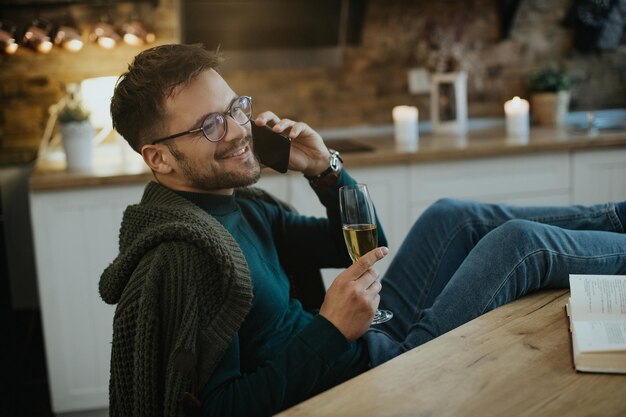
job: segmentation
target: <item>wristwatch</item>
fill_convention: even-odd
[[[342,160],[339,152],[333,149],[329,149],[330,154],[329,163],[329,167],[324,171],[320,174],[316,176],[305,176],[313,187],[329,187],[334,185],[341,172],[343,160]]]

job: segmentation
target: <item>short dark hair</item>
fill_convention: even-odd
[[[127,72],[121,75],[116,85],[110,106],[113,126],[127,141],[135,151],[140,152],[143,145],[155,138],[163,131],[166,116],[164,108],[164,102],[166,98],[170,97],[176,88],[191,81],[204,70],[217,68],[222,60],[218,52],[209,52],[200,45],[171,44],[153,47],[138,54],[128,68]]]

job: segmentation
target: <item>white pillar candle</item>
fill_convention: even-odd
[[[411,106],[397,106],[392,109],[392,115],[394,123],[394,129],[396,146],[400,149],[407,150],[415,150],[417,147],[419,135],[418,130],[418,108]]]
[[[529,104],[527,100],[516,97],[504,103],[504,108],[506,119],[506,132],[508,138],[519,139],[527,139],[529,135]]]

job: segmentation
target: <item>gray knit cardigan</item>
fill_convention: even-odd
[[[236,242],[220,223],[197,206],[157,183],[152,182],[147,185],[141,203],[126,208],[119,236],[119,254],[101,276],[99,287],[102,299],[109,304],[117,304],[114,318],[110,373],[110,416],[177,416],[185,414],[183,409],[198,408],[197,393],[207,381],[250,309],[252,297],[251,279],[245,258]]]

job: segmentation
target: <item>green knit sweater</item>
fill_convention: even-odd
[[[246,259],[229,233],[212,217],[192,203],[152,181],[147,187],[140,204],[129,206],[124,213],[119,242],[119,255],[104,272],[100,281],[100,295],[106,303],[117,304],[113,325],[110,385],[110,416],[178,416],[183,405],[195,402],[195,397],[187,393],[197,393],[212,372],[250,308],[252,292]]]
[[[264,358],[254,366],[265,370],[232,379],[241,359],[231,355],[238,346],[238,332],[246,339],[247,332],[242,330],[253,303],[251,273],[241,247],[231,233],[265,248],[276,236],[266,236],[262,242],[249,235],[266,231],[281,236],[286,226],[279,218],[272,224],[265,224],[263,215],[254,219],[260,230],[243,230],[241,223],[229,233],[216,218],[186,198],[155,183],[149,183],[140,204],[127,207],[120,232],[119,255],[101,276],[100,294],[107,303],[117,304],[113,327],[110,385],[110,416],[178,416],[186,409],[190,415],[200,412],[197,396],[204,386],[203,398],[206,412],[221,414],[226,409],[235,414],[270,414],[363,371],[367,366],[367,355],[358,343],[349,344],[334,326],[320,316],[308,317],[309,325],[287,336],[292,341],[284,345],[285,352],[266,364]],[[289,247],[273,268],[285,268],[301,276],[303,260],[317,259],[314,266],[350,264],[346,251],[340,260],[334,251],[322,260],[316,258],[317,251],[296,251],[307,255],[293,257]],[[290,209],[260,190],[247,188],[237,190],[237,198],[244,207],[274,207],[278,212],[287,213]],[[319,199],[337,215],[337,189],[318,190]],[[311,227],[295,227],[288,234],[296,240],[304,238],[316,248],[324,245],[309,234]],[[328,227],[310,218],[300,218],[298,224],[308,224],[326,236]],[[284,326],[276,326],[271,341],[272,349],[283,349],[283,343],[272,339],[279,332],[278,339],[284,340]],[[257,395],[255,381],[262,385],[268,373],[284,384],[270,383]],[[273,306],[272,297],[288,297],[289,289],[267,294],[264,300]],[[259,288],[266,284],[266,271],[257,276]],[[255,267],[270,260],[248,260]],[[344,172],[343,181],[355,182]],[[268,200],[273,204],[263,205],[258,200]],[[254,354],[242,358],[249,362]],[[381,230],[381,244],[386,244]],[[254,386],[252,393],[245,390]]]

